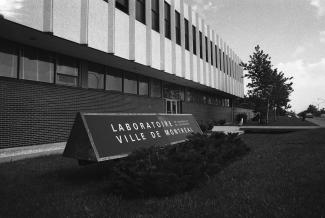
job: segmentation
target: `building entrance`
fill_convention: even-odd
[[[181,109],[180,104],[181,104],[179,100],[170,99],[166,99],[166,108],[165,112],[168,114],[179,114],[181,113]]]

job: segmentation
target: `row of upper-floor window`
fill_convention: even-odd
[[[94,89],[114,91],[159,98],[165,98],[198,103],[219,105],[222,106],[227,106],[227,100],[216,95],[211,94],[169,83],[159,80],[124,71],[99,64],[80,60],[67,56],[61,55],[27,46],[21,45],[0,39],[0,76],[49,83],[53,83],[61,85]]]
[[[199,54],[197,54],[197,30],[196,26],[192,25],[193,51],[193,55],[199,55],[202,60],[204,59],[203,47],[205,44],[205,61],[210,63],[210,64],[226,74],[231,76],[240,81],[241,76],[239,73],[239,68],[237,64],[229,56],[210,40],[209,42],[207,35],[203,39],[203,35],[201,31],[198,32],[199,40]],[[160,33],[159,12],[159,0],[151,0],[151,5],[152,29]],[[171,8],[170,4],[164,1],[164,11],[165,37],[171,40]],[[136,20],[146,25],[146,5],[145,0],[136,0]],[[177,44],[180,45],[182,44],[181,31],[181,17],[179,12],[175,10],[175,39]],[[189,31],[191,31],[189,25],[189,21],[184,17],[184,25],[185,39],[184,46],[186,50],[190,51],[190,42]],[[129,0],[116,0],[116,7],[120,10],[128,14],[129,12]]]

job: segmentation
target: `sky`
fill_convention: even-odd
[[[193,7],[205,20],[230,46],[239,56],[245,62],[247,62],[256,45],[260,45],[263,50],[271,56],[274,67],[284,72],[286,77],[294,77],[293,82],[294,92],[290,95],[292,110],[298,113],[307,108],[309,104],[313,104],[321,108],[325,107],[325,0],[187,0],[191,2]]]

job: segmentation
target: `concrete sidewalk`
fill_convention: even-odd
[[[58,154],[62,154],[66,144],[66,142],[60,142],[62,143],[57,143],[40,145],[32,146],[18,147],[10,148],[0,149],[0,163],[10,162],[24,159],[37,157],[51,155]]]

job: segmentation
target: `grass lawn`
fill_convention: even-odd
[[[303,120],[295,117],[290,117],[290,118],[286,116],[280,116],[276,118],[278,119],[276,120],[270,118],[268,126],[317,126],[317,125],[306,120],[302,121]],[[257,121],[249,121],[244,125],[251,126],[257,126],[259,125]]]
[[[252,150],[248,155],[230,165],[208,183],[193,191],[175,196],[159,199],[152,198],[127,200],[112,196],[108,192],[106,182],[109,178],[109,163],[79,167],[76,161],[57,156],[46,157],[3,164],[0,164],[0,217],[325,217],[325,129],[319,129],[285,134],[247,134],[241,136]]]

